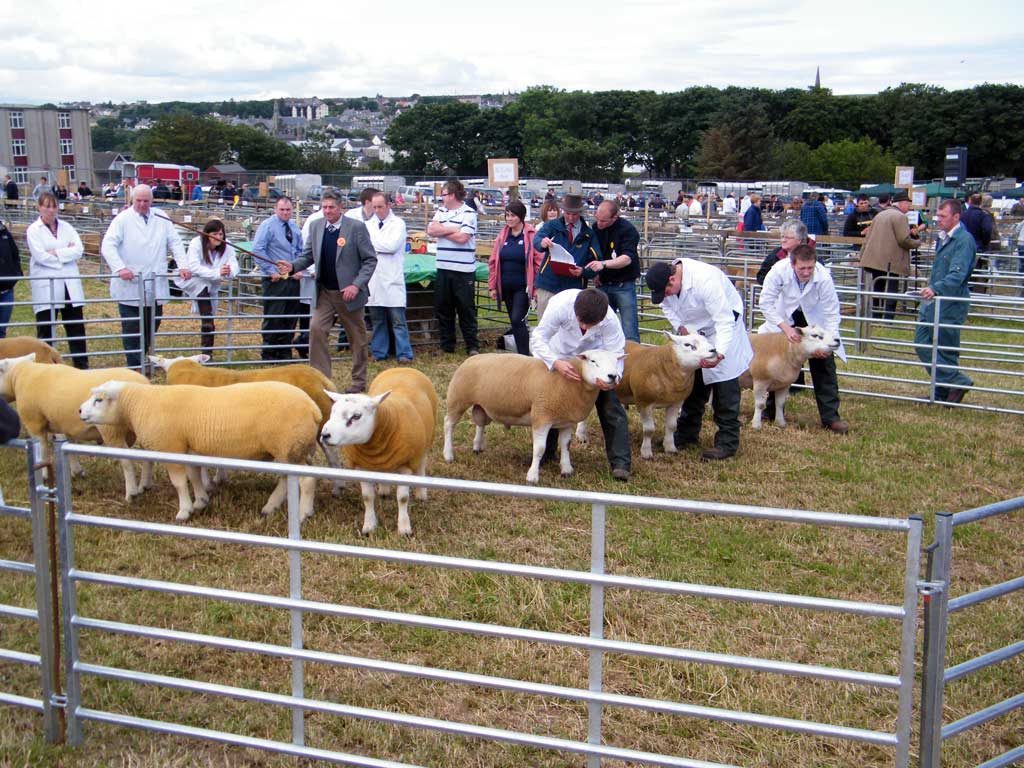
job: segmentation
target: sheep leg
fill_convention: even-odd
[[[141,493],[141,488],[136,484],[134,466],[132,461],[125,459],[121,459],[120,462],[123,473],[125,485],[125,501],[130,501]]]
[[[300,490],[300,522],[304,521],[313,514],[313,507],[315,499],[316,485],[316,479],[311,477],[302,477],[299,482]]]
[[[378,523],[375,508],[375,485],[372,483],[360,482],[361,492],[364,503],[364,519],[361,531],[362,535],[368,535],[374,531]]]
[[[146,461],[144,462],[139,462],[140,466],[140,477],[139,484],[142,490],[147,490],[153,487],[154,483],[153,474],[153,463]]]
[[[278,511],[286,499],[287,493],[287,478],[281,475],[273,491],[261,511],[261,515],[268,516]]]
[[[206,486],[203,479],[203,471],[198,467],[190,465],[186,467],[187,477],[191,483],[194,496],[193,510],[198,511],[207,507],[209,503],[209,497]]]
[[[455,425],[460,421],[463,414],[462,412],[456,413],[449,411],[446,415],[444,429],[444,443],[443,454],[445,461],[450,463],[454,460],[453,441],[453,433]]]
[[[540,463],[546,448],[547,436],[551,428],[551,424],[544,424],[533,428],[533,453],[532,462],[527,474],[527,481],[531,483],[535,483],[539,482],[539,473]]]
[[[417,470],[417,474],[426,477],[428,464],[428,456],[426,452],[421,458]],[[418,487],[415,492],[416,498],[419,500],[426,500],[428,497],[428,489],[425,487]]]
[[[385,497],[390,496],[394,490],[396,486],[389,484],[376,484],[376,492],[378,496]]]
[[[474,405],[472,409],[472,414],[471,418],[476,427],[473,444],[473,451],[478,454],[482,452],[484,448],[484,443],[485,427],[491,420],[487,415],[483,408],[478,405]]]
[[[665,408],[664,421],[664,430],[663,447],[666,454],[673,454],[677,453],[674,434],[678,417],[682,403],[676,403]]]
[[[401,536],[412,536],[412,530],[411,521],[409,515],[409,486],[405,485],[399,485],[396,489],[396,495],[398,510],[398,518],[397,523],[398,531]],[[411,468],[407,467],[403,467],[398,470],[401,474],[412,474]]]
[[[587,445],[589,441],[588,430],[586,420],[577,423],[575,434],[575,438],[580,445]]]
[[[560,471],[561,477],[567,477],[571,476],[574,470],[571,464],[569,452],[569,444],[573,435],[573,430],[568,427],[559,430],[558,440],[560,452]]]
[[[85,473],[84,469],[81,465],[76,455],[70,454],[68,456],[68,463],[69,471],[72,477],[84,477]]]
[[[754,413],[751,425],[754,430],[760,430],[762,425],[762,415],[766,407],[768,391],[766,382],[761,381],[754,381],[753,389],[754,393]],[[778,412],[778,407],[776,403],[777,414]]]
[[[645,459],[653,459],[652,439],[655,429],[655,423],[653,414],[654,406],[649,404],[640,408],[643,436],[641,448],[641,457]]]
[[[183,466],[175,464],[167,464],[167,471],[172,484],[178,493],[179,503],[179,508],[175,519],[179,522],[183,522],[188,520],[193,510],[192,502],[189,492],[187,474]]]
[[[776,410],[775,425],[783,429],[786,425],[784,414],[784,406],[789,394],[790,389],[788,386],[775,392],[775,404]]]

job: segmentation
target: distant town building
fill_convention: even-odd
[[[116,181],[122,179],[122,168],[124,163],[132,159],[132,154],[113,151],[92,152],[93,162],[93,169],[95,180],[98,184]]]
[[[302,117],[309,121],[319,120],[325,118],[329,115],[329,106],[318,98],[315,97],[311,99],[284,99],[284,114],[289,115],[294,118]]]
[[[67,170],[69,183],[83,181],[93,185],[93,156],[88,109],[68,107],[43,107],[0,104],[0,135],[5,134],[6,141],[0,143],[0,165],[7,167],[16,182],[23,184],[36,181],[38,177],[46,175],[52,183],[57,181],[59,170]]]

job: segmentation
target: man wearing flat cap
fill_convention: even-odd
[[[552,296],[564,290],[584,288],[586,279],[593,278],[596,273],[583,269],[586,265],[601,258],[601,249],[594,231],[581,216],[584,209],[584,201],[580,195],[566,194],[562,202],[563,215],[559,218],[543,223],[534,237],[534,249],[545,252],[535,281],[538,321],[542,318],[548,302]],[[552,243],[561,246],[572,255],[576,265],[570,269],[567,275],[555,274],[550,253]]]
[[[688,258],[680,258],[672,262],[659,261],[649,268],[646,277],[653,304],[659,305],[675,332],[682,335],[700,332],[719,353],[716,361],[701,361],[701,368],[695,372],[693,387],[680,412],[674,436],[677,447],[698,444],[704,410],[710,397],[717,430],[713,447],[701,453],[704,461],[722,460],[734,456],[740,446],[740,377],[748,368],[754,354],[743,322],[743,300],[725,273],[713,266]]]
[[[869,229],[860,257],[859,266],[864,270],[867,290],[896,294],[899,290],[900,279],[910,274],[910,250],[921,247],[921,241],[916,239],[917,227],[911,227],[907,218],[911,205],[906,191],[901,190],[892,196],[892,206],[883,208],[875,217]],[[897,302],[894,298],[882,300],[872,299],[872,316],[880,315],[885,319],[893,319]]]

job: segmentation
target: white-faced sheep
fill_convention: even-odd
[[[428,459],[434,436],[438,398],[432,382],[417,369],[397,368],[382,372],[372,382],[367,394],[340,394],[328,393],[334,402],[330,417],[322,430],[323,442],[340,447],[347,464],[353,469],[426,475]],[[375,507],[376,484],[363,482],[361,488],[364,505],[363,535],[370,534],[377,526]],[[409,486],[398,486],[396,491],[398,507],[398,530],[401,535],[410,535],[412,530],[408,510]],[[426,488],[419,488],[417,498],[426,499]]]
[[[527,482],[539,482],[539,469],[549,430],[559,430],[560,468],[563,478],[573,473],[568,448],[573,429],[593,408],[599,393],[597,381],[615,385],[619,380],[618,366],[619,354],[601,350],[591,350],[579,354],[572,362],[582,377],[582,381],[574,382],[547,368],[543,361],[521,355],[485,354],[468,358],[456,371],[447,389],[447,411],[444,430],[444,458],[449,462],[454,460],[453,431],[467,409],[472,408],[472,420],[476,427],[473,448],[478,454],[484,448],[484,426],[493,421],[509,426],[531,426],[533,435],[533,459],[527,475]]]
[[[98,427],[83,422],[79,416],[79,405],[94,387],[108,381],[135,382],[141,386],[149,386],[148,380],[137,372],[123,368],[81,370],[68,366],[34,362],[35,352],[22,357],[0,360],[0,392],[7,401],[16,401],[20,419],[30,434],[41,441],[46,456],[50,456],[50,438],[56,434],[62,434],[72,441],[102,441],[106,446],[125,447],[131,445],[133,438],[131,431],[117,425]],[[134,468],[129,460],[121,460],[127,501],[152,485],[151,465],[143,462],[140,482],[136,484]],[[68,458],[72,474],[82,474],[82,469],[74,455]]]
[[[305,392],[316,404],[321,411],[320,428],[324,426],[331,413],[332,402],[327,393],[336,390],[335,384],[317,369],[305,364],[294,364],[254,369],[232,370],[221,367],[209,367],[202,365],[211,358],[204,353],[186,357],[168,358],[150,355],[149,361],[166,372],[167,384],[176,385],[183,384],[210,387],[219,387],[232,384],[265,381],[277,381],[293,385]],[[321,444],[328,464],[333,467],[341,466],[336,452]],[[215,483],[222,482],[226,477],[226,471],[222,470],[215,475]]]
[[[26,336],[0,338],[0,359],[23,357],[29,354],[35,353],[34,361],[38,363],[62,364],[62,357],[56,349],[34,337]]]
[[[655,429],[653,412],[656,407],[665,410],[663,446],[666,453],[676,453],[674,430],[681,405],[692,390],[695,372],[700,366],[702,360],[716,360],[717,352],[704,337],[698,334],[683,336],[668,334],[669,343],[658,346],[644,346],[634,342],[627,342],[623,378],[616,391],[622,403],[636,405],[641,415],[643,434],[641,456],[646,459],[653,458],[652,439]]]
[[[90,398],[80,404],[81,418],[91,424],[120,426],[133,432],[142,449],[252,460],[271,460],[287,463],[308,463],[316,445],[320,411],[314,402],[298,388],[279,382],[246,383],[210,388],[187,385],[145,386],[121,382],[110,382],[93,389]],[[207,506],[208,497],[195,468],[170,464],[166,467],[179,498],[178,521],[186,521],[193,511]],[[300,479],[300,511],[302,521],[312,514],[316,479],[304,477]],[[282,476],[262,511],[265,516],[280,508],[286,496],[286,478]],[[196,497],[194,504],[187,489],[190,478]]]
[[[840,340],[838,336],[818,326],[810,326],[805,328],[794,328],[801,337],[800,343],[792,343],[784,333],[764,332],[750,334],[750,340],[755,354],[749,370],[740,376],[740,386],[754,390],[754,413],[751,425],[756,431],[762,427],[762,415],[766,405],[768,392],[775,393],[775,424],[785,428],[784,407],[791,386],[796,380],[802,367],[813,354],[824,351],[833,352],[840,348]]]

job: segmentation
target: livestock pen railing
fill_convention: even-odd
[[[1004,699],[944,725],[944,699],[947,686],[955,681],[959,686],[970,685],[984,670],[1012,664],[1015,658],[1024,654],[1024,631],[1021,626],[1011,627],[1012,639],[1008,644],[977,655],[986,645],[985,638],[964,647],[953,646],[947,639],[951,616],[1024,590],[1024,574],[1008,574],[997,568],[996,578],[1010,577],[973,592],[953,597],[951,592],[957,569],[954,564],[954,531],[961,526],[978,524],[1024,511],[1024,497],[952,514],[939,512],[936,516],[934,542],[928,547],[927,586],[925,594],[925,640],[921,705],[921,768],[941,768],[943,747],[946,741],[1024,707],[1024,685],[1020,677],[1016,678],[1017,689]],[[1024,744],[1019,744],[981,764],[978,768],[999,768],[1024,762]],[[963,661],[947,668],[947,657],[968,657]]]
[[[56,594],[51,591],[51,561],[45,505],[46,499],[53,501],[52,492],[41,481],[37,452],[39,444],[34,441],[14,440],[2,445],[5,449],[24,453],[29,502],[29,507],[10,506],[0,498],[0,517],[12,518],[11,529],[28,528],[25,544],[31,551],[31,560],[14,560],[0,559],[0,573],[14,574],[10,582],[5,578],[0,594],[5,602],[0,602],[0,615],[8,624],[6,632],[0,632],[0,643],[22,640],[17,647],[0,647],[0,662],[37,668],[38,675],[31,686],[21,685],[17,675],[0,677],[9,680],[10,688],[0,690],[0,703],[27,708],[42,714],[43,730],[47,741],[55,742],[59,735],[56,665],[54,622]],[[33,579],[32,589],[18,589],[14,583],[24,578]],[[34,631],[20,632],[13,628],[13,623],[34,624]],[[21,605],[8,604],[6,600],[15,598],[22,595]],[[29,593],[34,597],[32,607],[24,604]]]
[[[653,713],[888,748],[897,767],[909,766],[922,522],[919,518],[897,519],[645,497],[241,461],[58,443],[56,457],[69,741],[81,743],[84,722],[100,722],[358,765],[395,766],[403,763],[307,746],[304,713],[317,713],[512,745],[584,755],[592,767],[606,759],[685,768],[713,768],[721,763],[607,744],[606,709]],[[764,523],[878,533],[894,548],[890,602],[752,589],[608,573],[605,562],[607,513],[611,507],[632,515],[647,511]],[[406,485],[450,492],[463,499],[476,494],[589,507],[591,520],[589,571],[304,540],[298,522],[298,481],[300,476]],[[158,524],[76,512],[67,460],[70,455],[146,460],[287,476],[288,538],[186,526]],[[811,657],[795,661],[604,637],[611,620],[605,594],[610,590],[747,604],[754,611],[791,610],[813,612],[818,632],[830,621],[868,622],[891,646],[891,662],[878,669],[850,669]],[[403,610],[381,610],[315,599],[304,591],[303,558],[317,555],[348,563],[359,561],[575,585],[590,589],[589,633],[527,628],[529,615],[504,625]],[[632,667],[610,666],[618,658],[684,663],[758,675],[789,676],[879,696],[889,691],[890,705],[873,702],[872,710],[884,723],[878,728],[867,728],[613,692],[604,682],[605,669],[614,668],[619,677]],[[351,620],[453,636],[495,639],[587,652],[587,686],[579,687],[306,648],[304,635],[316,619]],[[319,684],[313,693],[304,666],[313,663],[347,669],[390,676],[447,683],[470,690],[504,692],[587,706],[586,739],[549,735],[343,703],[345,695]],[[197,542],[288,552],[288,595],[216,587],[149,577],[146,562],[133,562],[130,575],[81,559],[75,547],[83,530],[121,536],[156,536],[176,543]],[[291,694],[147,671],[115,665],[81,640],[83,631],[106,638],[131,637],[286,660],[291,666]],[[83,587],[111,597],[109,589],[127,590],[147,603],[162,595],[288,612],[289,630],[259,641],[144,624],[137,609],[128,620],[97,618],[78,598]],[[284,708],[291,711],[291,743],[163,719],[171,692],[201,694]],[[151,718],[118,711],[90,681],[100,680],[153,687]],[[131,656],[110,644],[108,654],[125,661]],[[226,632],[240,629],[224,620],[217,625]],[[108,606],[108,600],[89,599],[89,607]],[[549,708],[550,719],[565,711],[562,705]]]

